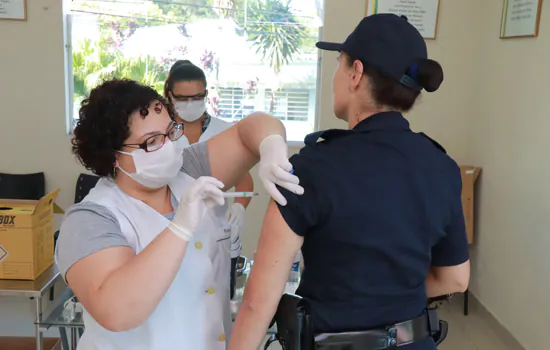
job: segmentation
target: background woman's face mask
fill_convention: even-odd
[[[139,149],[131,152],[118,151],[119,153],[132,156],[135,164],[136,172],[131,174],[127,172],[119,166],[118,167],[122,172],[130,177],[135,181],[146,187],[155,189],[160,188],[166,185],[177,176],[183,164],[183,158],[182,154],[184,147],[180,144],[176,145],[176,143],[167,139],[161,148],[153,152],[147,152],[143,149]]]
[[[203,115],[206,110],[206,104],[204,100],[199,100],[197,101],[192,101],[178,102],[176,101],[174,105],[179,117],[188,122],[192,122],[197,120]]]

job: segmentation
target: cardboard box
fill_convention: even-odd
[[[37,200],[22,200],[0,199],[0,279],[11,279],[34,280],[54,263],[54,215],[55,200],[60,190],[58,189]]]
[[[481,168],[470,166],[460,166],[462,182],[462,192],[461,197],[467,235],[469,245],[474,243],[474,205],[475,183],[481,171]]]

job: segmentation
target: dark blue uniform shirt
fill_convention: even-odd
[[[453,266],[466,262],[469,257],[461,200],[461,180],[460,169],[439,144],[422,134],[412,132],[406,119],[398,112],[384,112],[363,120],[352,130],[330,130],[307,135],[304,149],[290,159],[305,191],[301,197],[281,189],[288,201],[287,206],[279,207],[282,216],[293,231],[304,238],[302,250],[305,268],[297,294],[311,300],[313,308],[313,320],[317,332],[334,332],[363,330],[408,320],[420,315],[427,305],[425,281],[430,266]],[[436,349],[429,339],[403,348],[408,350],[419,349]]]

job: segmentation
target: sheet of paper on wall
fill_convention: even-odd
[[[0,0],[0,19],[15,20],[26,20],[26,0]]]
[[[538,35],[539,26],[542,7],[542,0],[505,0],[503,6],[500,38],[537,37]]]
[[[410,23],[414,25],[425,39],[436,39],[439,4],[439,0],[367,0],[367,16],[369,15],[383,13],[392,13],[398,15],[402,15],[406,16]]]

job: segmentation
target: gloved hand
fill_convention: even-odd
[[[223,183],[212,177],[200,177],[195,182],[182,197],[173,219],[168,227],[176,235],[186,241],[189,241],[200,224],[205,214],[207,209],[216,205],[224,205],[224,199],[222,189],[224,187]]]
[[[244,224],[245,209],[243,205],[239,203],[234,203],[232,206],[227,218],[229,224],[233,226],[234,225],[238,227],[240,227]]]
[[[260,147],[260,151],[259,176],[266,190],[273,199],[281,205],[286,205],[287,201],[276,187],[278,185],[292,192],[301,195],[305,191],[299,184],[299,180],[297,176],[290,174],[293,168],[288,159],[288,147],[282,136],[278,135],[270,135],[261,142]]]

